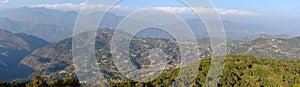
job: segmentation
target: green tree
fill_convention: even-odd
[[[63,79],[63,85],[69,87],[79,87],[80,85],[79,80],[75,79],[73,76],[69,76]]]
[[[46,81],[44,81],[44,79],[40,76],[34,76],[31,86],[34,87],[48,87],[48,85]]]
[[[10,85],[10,84],[6,82],[1,80],[0,83],[0,87],[9,87]]]
[[[63,84],[63,80],[61,79],[53,79],[49,84],[49,86],[53,87],[57,87],[65,85]]]

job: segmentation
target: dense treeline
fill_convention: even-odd
[[[69,76],[65,78],[61,79],[54,79],[50,82],[47,83],[43,78],[44,77],[38,76],[34,76],[32,80],[33,81],[27,82],[23,81],[19,82],[13,82],[9,83],[2,81],[0,81],[0,87],[80,87],[81,83],[80,85],[79,80],[75,79],[73,76]]]
[[[219,86],[232,87],[240,87],[238,86],[245,87],[261,86],[270,87],[300,87],[300,61],[298,60],[270,59],[272,58],[259,58],[251,56],[245,55],[228,55],[226,61],[225,67],[223,73],[223,75],[220,81],[217,85]],[[63,79],[55,80],[50,81],[52,82],[46,83],[41,76],[35,76],[31,82],[17,82],[7,83],[0,80],[0,86],[6,86],[23,87],[27,86],[28,87],[59,87],[63,86],[64,87],[68,86],[73,87],[80,86],[79,81],[72,77],[67,77]],[[171,86],[177,76],[179,69],[174,70],[169,72],[161,75],[154,80],[147,82],[138,82],[130,80],[121,80],[121,82],[111,82],[110,85],[114,87],[122,87],[137,86],[135,87],[145,86],[149,87],[156,86],[160,87]],[[199,86],[203,86],[204,82],[205,82],[207,73],[210,66],[210,58],[201,61],[199,65],[199,69],[198,76],[193,86],[197,87]],[[188,70],[190,68],[185,66],[184,70]],[[189,79],[181,79],[184,80],[191,80]],[[199,63],[194,63],[197,64]]]
[[[223,75],[219,82],[218,86],[233,87],[262,87],[260,86],[267,87],[287,87],[289,86],[300,87],[300,61],[298,60],[270,59],[272,58],[259,58],[251,56],[245,55],[228,55],[226,61],[225,67],[224,68]],[[125,85],[128,86],[151,86],[149,87],[156,86],[170,86],[172,85],[174,80],[177,76],[178,72],[181,69],[176,69],[171,72],[160,76],[156,79],[150,82],[142,83],[144,82],[124,81],[126,82],[116,83],[112,84],[112,86],[121,86],[121,87]],[[206,59],[201,61],[199,65],[200,65],[198,75],[195,84],[192,85],[196,87],[203,86],[204,82],[205,82],[207,73],[210,66],[210,59]],[[186,80],[191,80],[189,79],[183,79]],[[190,67],[185,67],[188,68]]]

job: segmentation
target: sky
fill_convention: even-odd
[[[299,11],[300,5],[299,6],[300,0],[211,0],[212,4],[217,8],[233,9],[250,11],[268,14],[300,14],[300,9]],[[0,0],[1,4],[0,5],[1,8],[11,8],[23,6],[27,6],[41,4],[60,4],[69,3],[78,4],[83,3],[87,0]],[[182,7],[186,5],[182,4],[179,0],[122,0],[119,4],[123,6],[143,7],[155,7],[159,6],[178,7]]]

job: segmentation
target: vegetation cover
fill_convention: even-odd
[[[253,86],[259,87],[263,86],[264,87],[300,87],[300,60],[271,59],[273,58],[260,58],[252,56],[246,55],[227,55],[226,63],[224,69],[222,77],[217,85],[227,87],[255,87]],[[108,83],[114,87],[139,87],[143,86],[150,87],[162,87],[171,86],[176,78],[178,74],[179,70],[183,69],[188,71],[190,66],[194,66],[194,64],[200,65],[197,78],[195,82],[192,86],[197,87],[203,86],[210,66],[210,58],[206,58],[196,63],[191,64],[186,67],[180,69],[178,68],[171,71],[163,74],[151,81],[147,82],[140,82],[134,81],[127,79],[123,79],[119,81],[112,81]],[[65,78],[58,79],[54,79],[50,82],[46,82],[41,76],[34,76],[33,81],[26,81],[14,82],[8,83],[0,80],[0,86],[3,87],[77,87],[82,86],[76,78],[72,76],[69,76]],[[178,86],[190,86],[192,85],[182,85],[178,84]],[[181,79],[184,80],[192,80],[190,79]]]

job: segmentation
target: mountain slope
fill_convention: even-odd
[[[55,77],[59,78],[65,76],[65,75],[74,74],[74,68],[72,58],[72,38],[68,38],[58,42],[39,49],[37,49],[23,59],[20,64],[23,66],[25,66],[29,67],[35,71],[34,73],[39,75],[43,75],[48,77],[51,76],[51,77],[47,79],[50,79],[54,77]],[[97,40],[101,42],[107,40],[107,38],[105,37],[103,37],[107,35],[103,33],[99,35],[105,35],[103,36],[101,36],[101,40]],[[111,30],[110,32],[109,30],[110,34],[112,34]]]
[[[70,74],[74,74],[74,67],[71,54],[72,52],[72,39],[68,38],[57,43],[52,44],[42,48],[36,50],[29,55],[24,58],[21,62],[22,66],[30,67],[31,69],[35,70],[34,74],[42,75],[50,79],[54,77],[62,77],[66,76]],[[285,58],[283,59],[299,58],[300,51],[299,50],[300,46],[296,43],[300,43],[300,37],[296,38],[288,38],[290,39],[282,38],[262,37],[249,42],[232,40],[228,40],[228,50],[229,54],[247,54],[260,57],[267,58]],[[137,68],[142,68],[142,66],[150,64],[148,63],[150,62],[146,59],[148,55],[149,49],[156,48],[154,47],[164,49],[164,51],[170,64],[167,66],[171,66],[168,68],[174,68],[179,61],[180,57],[178,56],[180,52],[177,44],[174,39],[145,38],[136,38],[131,41],[130,50],[130,56],[132,57],[132,61]],[[110,52],[110,41],[114,30],[106,29],[100,29],[97,34],[95,43],[96,47],[96,57],[98,58],[99,66],[105,74],[109,77],[120,77],[119,73],[115,72],[116,68],[112,60],[112,56]],[[210,56],[210,42],[208,38],[200,39],[198,47],[201,58],[205,58]]]
[[[21,62],[22,65],[25,66],[32,68],[35,72],[36,74],[45,76],[46,77],[51,77],[48,79],[50,79],[54,77],[62,77],[66,76],[70,74],[74,74],[74,67],[72,59],[72,54],[71,56],[72,51],[71,46],[72,48],[72,40],[73,39],[69,38],[64,40],[57,43],[46,46],[46,47],[35,50],[33,53],[25,57]],[[178,53],[178,45],[171,40],[167,39],[156,39],[146,38],[140,39],[136,38],[131,42],[130,49],[131,55],[133,59],[132,60],[132,61],[137,68],[141,68],[144,65],[148,65],[149,61],[145,58],[143,57],[147,57],[149,54],[144,52],[148,52],[150,48],[158,47],[166,50],[167,51],[166,55],[168,55],[168,60],[170,61],[169,66],[176,66],[175,62],[176,63],[178,63],[178,58],[179,60]],[[96,56],[98,60],[98,64],[102,71],[106,73],[105,75],[113,77],[118,77],[121,75],[115,72],[117,70],[112,60],[112,55],[110,49],[110,41],[114,30],[106,29],[100,29],[96,37],[96,44],[95,42],[96,48],[95,47],[96,52]]]
[[[261,57],[277,58],[280,59],[280,58],[299,59],[300,57],[300,37],[290,38],[273,38],[264,36],[250,42],[241,44],[234,46],[229,47],[230,49],[230,53],[233,54],[247,54],[256,56]]]
[[[20,68],[18,68],[22,66],[18,66],[20,61],[27,55],[31,53],[34,50],[38,48],[40,48],[49,44],[48,42],[41,39],[33,36],[20,33],[15,34],[11,32],[5,30],[1,30],[0,28],[0,69],[0,79],[10,81],[20,77],[23,77],[23,75],[17,72]],[[25,69],[26,67],[22,68]]]

